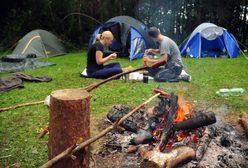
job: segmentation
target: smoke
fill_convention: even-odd
[[[178,19],[186,19],[186,16],[182,15],[182,11],[184,10],[184,6],[182,6],[182,2],[181,0],[179,4],[177,0],[140,0],[137,6],[136,7],[136,18],[140,20],[149,27],[154,26],[158,27],[160,29],[161,33],[173,39],[178,42],[182,41],[182,27],[183,26],[179,25]]]

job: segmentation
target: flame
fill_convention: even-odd
[[[176,117],[174,121],[175,123],[183,121],[185,118],[185,116],[182,108],[179,106],[176,113]]]
[[[184,92],[178,92],[178,101],[179,107],[181,107],[185,116],[190,116],[193,112],[193,104],[189,103],[189,102],[184,100],[183,98]]]
[[[176,114],[176,116],[174,122],[177,123],[175,122],[180,122],[184,120],[193,113],[193,105],[183,99],[184,92],[180,91],[182,92],[179,92],[177,93],[178,97],[178,108]]]

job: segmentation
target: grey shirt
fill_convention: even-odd
[[[159,48],[160,52],[161,55],[166,54],[168,55],[167,64],[166,62],[166,67],[170,68],[171,67],[176,66],[174,65],[183,67],[183,65],[180,52],[179,48],[175,42],[171,39],[165,36],[164,37],[164,38],[160,44]]]

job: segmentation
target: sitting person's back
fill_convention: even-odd
[[[91,74],[98,70],[102,69],[104,68],[103,64],[97,64],[96,59],[96,52],[99,51],[104,52],[104,46],[98,41],[96,41],[89,49],[87,55],[87,74]]]

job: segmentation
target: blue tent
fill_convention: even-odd
[[[120,57],[120,56],[124,56],[128,57],[129,55],[130,60],[143,57],[145,49],[150,48],[155,48],[156,44],[148,37],[147,31],[147,27],[141,22],[131,17],[127,16],[118,16],[109,20],[103,24],[94,31],[92,35],[89,43],[89,47],[93,44],[95,43],[96,35],[106,30],[108,30],[112,32],[114,36],[114,39],[111,45],[106,49],[105,48],[105,53],[109,53],[114,52]]]
[[[236,58],[239,53],[239,47],[237,41],[234,36],[230,33],[224,28],[223,28],[211,23],[202,23],[202,24],[198,26],[186,40],[180,45],[180,49],[181,55],[186,56],[195,57],[193,58],[206,57],[213,57],[224,56],[232,58]]]

